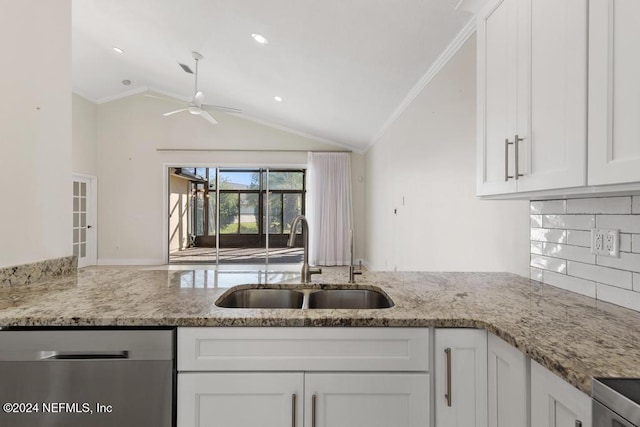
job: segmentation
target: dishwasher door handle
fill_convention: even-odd
[[[39,359],[42,360],[85,360],[108,359],[129,359],[129,351],[41,351]]]

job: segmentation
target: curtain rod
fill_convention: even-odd
[[[260,149],[216,149],[194,148],[182,148],[184,149],[176,148],[157,148],[156,151],[159,152],[276,152],[274,153],[281,152],[285,153],[290,152],[301,152],[324,153],[352,153],[352,150],[319,150],[287,149],[266,149],[268,150]]]

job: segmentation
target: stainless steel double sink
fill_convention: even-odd
[[[229,290],[216,301],[217,307],[230,308],[261,309],[380,309],[393,307],[394,303],[382,290],[374,289],[341,288],[327,289],[304,288],[300,289],[274,288],[248,288],[241,286]]]

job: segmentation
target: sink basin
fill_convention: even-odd
[[[229,293],[216,303],[217,306],[227,308],[251,308],[274,309],[298,309],[302,308],[304,296],[303,293],[287,289],[238,289]]]
[[[322,309],[375,309],[388,308],[394,305],[392,301],[384,294],[378,291],[366,289],[332,289],[330,290],[323,290],[312,293],[309,297],[309,308]]]

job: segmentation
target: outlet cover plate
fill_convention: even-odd
[[[601,229],[595,228],[591,230],[591,253],[602,256],[617,257],[619,256],[619,250],[620,232],[616,229]]]

